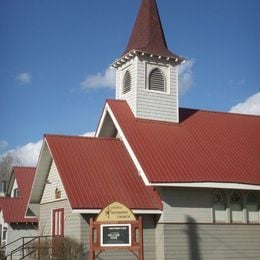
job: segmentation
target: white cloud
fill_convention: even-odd
[[[94,137],[95,136],[95,132],[93,131],[94,132],[89,132],[82,134],[82,136],[89,137]]]
[[[193,59],[189,60],[186,60],[186,62],[180,65],[179,68],[179,85],[180,93],[181,95],[185,94],[188,90],[190,90],[193,84],[193,75],[192,68],[195,62],[195,60]]]
[[[229,112],[236,113],[247,114],[256,115],[260,115],[260,92],[259,92],[255,94],[246,99],[244,102],[239,103],[231,108]]]
[[[42,140],[39,141],[35,143],[29,143],[23,146],[10,150],[6,153],[0,156],[1,157],[3,157],[7,155],[7,154],[14,158],[15,159],[17,159],[22,166],[36,166],[38,158],[41,148],[42,144]]]
[[[25,73],[21,73],[16,76],[16,80],[19,84],[23,85],[28,84],[31,82],[31,78],[32,78],[31,74],[24,72]]]
[[[108,88],[115,88],[115,69],[111,68],[109,68],[103,73],[98,72],[97,74],[93,75],[88,75],[85,80],[80,83],[82,89],[87,89]],[[193,84],[193,81],[192,68],[195,62],[194,58],[190,60],[188,60],[179,67],[179,82],[180,92],[181,94],[185,94],[188,90],[190,90]]]
[[[20,146],[14,149],[10,150],[3,154],[0,154],[0,158],[9,155],[15,159],[23,166],[36,166],[42,145],[42,140],[41,140],[34,143],[31,142],[23,146]],[[96,132],[88,132],[81,135],[83,136],[94,137],[95,133]],[[5,141],[0,141],[0,150],[1,148],[1,144],[7,144],[7,142]]]
[[[88,89],[107,88],[115,88],[115,69],[109,68],[103,73],[100,73],[100,72],[94,75],[88,75],[85,80],[80,83],[82,89]]]
[[[4,149],[8,146],[8,142],[4,140],[0,140],[0,150],[3,149]]]

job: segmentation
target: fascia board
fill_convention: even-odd
[[[251,190],[260,190],[260,185],[243,184],[237,183],[232,183],[212,182],[193,182],[191,183],[154,183],[150,184],[153,186],[160,187],[173,187],[198,188],[213,188],[228,189],[232,189]]]

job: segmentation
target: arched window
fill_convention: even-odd
[[[131,75],[129,71],[126,71],[124,75],[123,84],[123,94],[124,94],[128,93],[131,89]]]
[[[148,89],[151,90],[159,91],[164,92],[166,91],[165,82],[165,78],[163,73],[160,69],[156,68],[152,70],[149,76],[149,84]]]
[[[240,193],[238,192],[233,192],[230,197],[230,205],[231,221],[232,223],[243,222],[243,206],[242,197]]]
[[[256,194],[254,192],[250,192],[247,196],[247,201],[246,199],[247,205],[247,218],[249,223],[259,223],[259,213],[258,202]]]
[[[213,208],[214,222],[226,222],[226,197],[223,191],[215,191],[213,194]]]

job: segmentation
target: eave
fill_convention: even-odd
[[[180,64],[185,62],[185,60],[183,57],[177,56],[165,56],[146,52],[139,50],[134,49],[134,50],[131,51],[127,53],[120,58],[114,61],[111,65],[111,67],[116,68],[120,67],[121,66],[130,60],[136,57],[136,56],[140,57],[153,58],[158,60],[159,61],[163,61],[163,60],[176,65],[180,65]]]

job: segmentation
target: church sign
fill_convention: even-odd
[[[113,202],[102,210],[98,216],[96,220],[99,221],[105,222],[114,221],[135,221],[136,219],[132,211],[122,204],[118,202]]]
[[[101,225],[101,246],[131,246],[131,225],[129,224],[105,224]]]
[[[95,220],[90,219],[90,230],[89,234],[90,238],[90,260],[94,260],[96,256],[106,250],[124,250],[133,252],[137,256],[139,260],[143,260],[143,241],[142,218],[140,217],[137,219],[131,210],[124,205],[118,202],[113,202],[101,210],[101,211]]]

